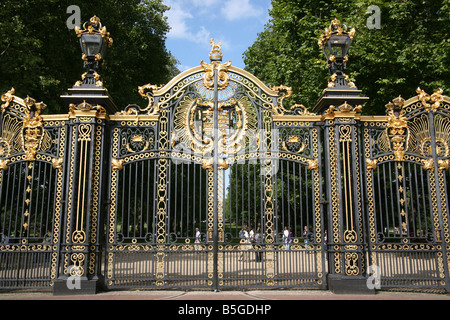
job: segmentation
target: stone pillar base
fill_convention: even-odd
[[[103,285],[103,281],[100,279],[93,280],[81,279],[72,279],[66,278],[68,279],[59,279],[55,281],[54,280],[53,293],[54,296],[64,296],[87,295],[94,295],[102,289]]]
[[[327,276],[328,289],[335,294],[349,294],[372,295],[376,293],[375,289],[370,289],[367,284],[367,277],[361,276],[348,276],[331,274]]]

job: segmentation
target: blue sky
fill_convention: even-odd
[[[210,41],[211,37],[216,42],[222,42],[223,62],[231,60],[233,65],[242,68],[246,67],[241,56],[256,39],[258,34],[264,30],[264,25],[270,20],[268,11],[271,7],[271,0],[163,0],[163,3],[171,7],[166,13],[171,30],[167,35],[166,46],[179,61],[178,68],[182,71],[200,65],[201,59],[209,63]]]

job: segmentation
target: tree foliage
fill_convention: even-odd
[[[311,109],[316,103],[326,85],[329,76],[324,56],[317,44],[321,34],[335,17],[350,28],[355,26],[356,32],[349,54],[349,60],[346,72],[364,94],[370,97],[370,101],[364,105],[364,114],[384,114],[384,105],[400,94],[406,98],[413,96],[418,86],[431,93],[440,87],[445,90],[450,89],[450,23],[450,0],[407,0],[399,1],[377,0],[351,0],[340,3],[333,1],[291,0],[272,0],[271,19],[255,42],[243,55],[248,70],[270,85],[289,85],[295,90],[290,103],[301,103]],[[370,5],[377,5],[381,10],[381,29],[369,29],[366,22],[373,12],[367,10]]]
[[[81,1],[77,0],[32,0],[28,1],[16,0],[2,0],[0,4],[0,92],[3,93],[14,87],[18,96],[28,95],[47,104],[47,112],[66,112],[68,108],[59,97],[78,80],[85,71],[82,66],[80,46],[74,31],[68,29],[66,22],[70,15],[66,8],[71,5],[78,5],[81,10],[81,25],[94,15],[98,16],[111,34],[114,43],[106,57],[106,62],[101,72],[104,84],[118,107],[122,109],[129,103],[142,104],[142,100],[137,93],[137,87],[147,83],[164,84],[176,73],[175,60],[165,47],[165,36],[169,29],[164,13],[168,8],[159,0],[130,0],[126,1],[104,0]]]

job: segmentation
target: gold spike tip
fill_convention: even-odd
[[[94,16],[90,18],[90,23],[93,25],[99,24],[100,22],[100,18],[98,18],[95,14]]]

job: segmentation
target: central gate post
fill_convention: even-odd
[[[360,124],[359,120],[362,109],[362,103],[368,100],[368,97],[360,97],[361,91],[356,88],[355,84],[349,81],[349,77],[344,73],[348,59],[348,54],[351,42],[355,33],[355,28],[347,32],[347,27],[334,19],[319,41],[319,45],[322,49],[327,60],[331,77],[328,82],[328,87],[323,93],[313,111],[322,115],[325,123],[324,144],[326,161],[325,159],[326,194],[329,202],[328,211],[329,226],[328,257],[329,264],[328,287],[335,293],[375,293],[367,287],[366,272],[367,268],[366,255],[366,243],[364,235],[362,193],[360,138],[359,131]]]
[[[63,96],[64,100],[70,102],[69,109],[70,122],[69,127],[69,147],[67,153],[67,179],[65,202],[65,213],[62,227],[59,274],[58,279],[55,283],[53,293],[55,295],[71,295],[94,294],[103,284],[101,273],[101,261],[102,251],[101,244],[102,238],[103,176],[103,169],[107,115],[107,110],[90,97],[88,88],[81,88],[71,95]]]
[[[213,162],[213,197],[215,200],[213,204],[213,226],[213,272],[213,289],[216,293],[219,289],[218,268],[218,246],[219,244],[218,237],[218,177],[219,141],[219,135],[218,112],[219,114],[218,105],[218,77],[217,64],[220,63],[221,59],[220,57],[215,58],[214,56],[211,56],[211,63],[214,63],[214,112],[213,127],[214,133]]]
[[[329,266],[328,285],[330,290],[335,293],[359,293],[364,294],[375,292],[367,287],[366,271],[368,267],[366,257],[367,245],[365,239],[364,228],[361,169],[362,171],[359,130],[359,120],[361,105],[349,105],[346,100],[342,103],[341,98],[350,98],[350,96],[343,97],[336,97],[332,104],[324,105],[327,109],[323,115],[325,126],[324,136],[325,160],[326,195],[330,204],[328,208],[328,260]]]
[[[68,89],[69,93],[60,97],[69,105],[69,144],[67,152],[66,163],[68,179],[65,188],[65,212],[61,228],[61,242],[58,279],[54,285],[53,295],[71,295],[94,294],[103,283],[100,269],[102,252],[101,243],[102,232],[103,182],[103,168],[105,144],[105,130],[108,114],[114,113],[117,109],[102,82],[99,74],[107,48],[111,46],[112,40],[98,17],[94,16],[83,25],[83,30],[77,27],[75,31],[80,41],[83,62],[86,72],[82,76],[82,81],[77,81],[73,87]]]

